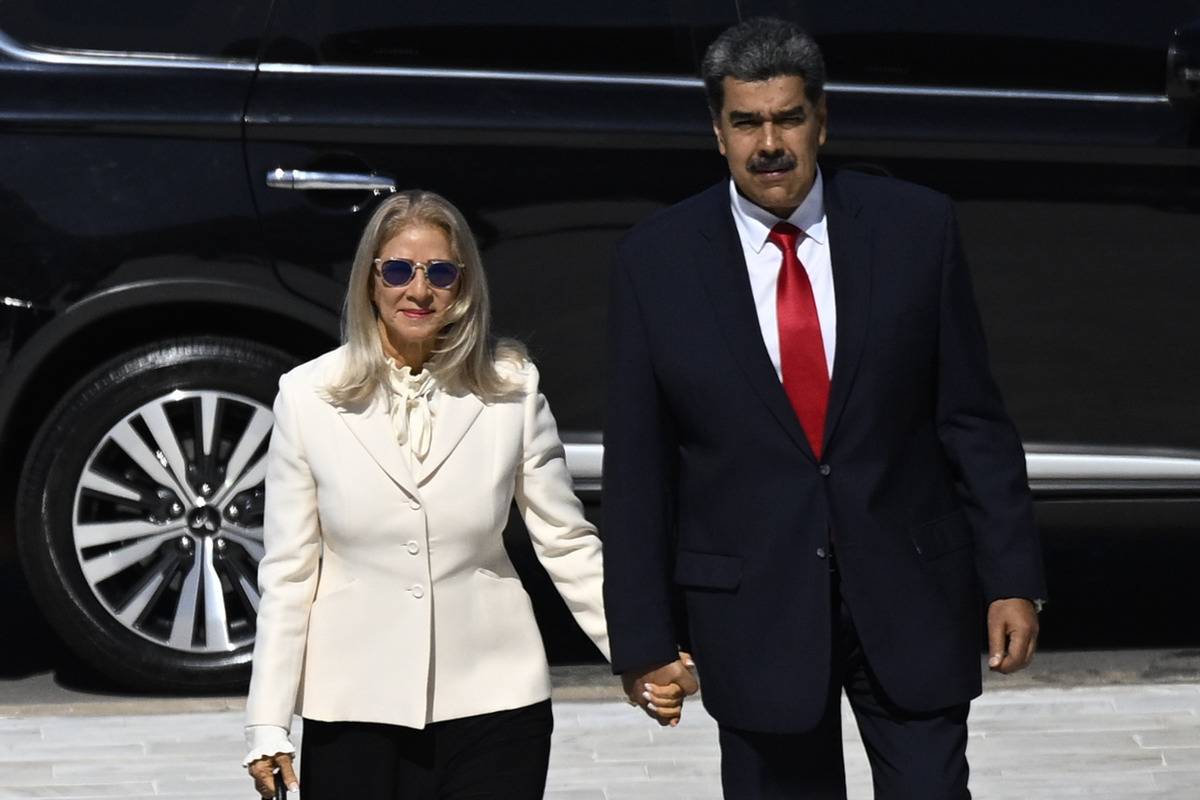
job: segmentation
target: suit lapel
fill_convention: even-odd
[[[372,400],[350,406],[335,405],[338,415],[354,437],[380,467],[409,495],[415,496],[417,484],[408,465],[408,458],[397,441],[385,400],[377,394]]]
[[[418,484],[423,485],[454,450],[483,410],[485,404],[475,395],[468,392],[457,393],[443,392],[437,397],[434,411],[433,434],[430,452],[416,467]]]
[[[871,296],[871,251],[869,226],[861,212],[861,207],[854,199],[842,195],[835,174],[827,179],[825,195],[837,316],[837,334],[833,372],[824,433],[824,450],[827,451],[843,412],[853,384],[865,343]]]
[[[699,220],[700,239],[692,260],[734,357],[753,389],[792,440],[811,458],[815,458],[768,354],[762,335],[750,285],[748,271],[730,208],[727,182],[722,182],[705,193],[706,207]]]

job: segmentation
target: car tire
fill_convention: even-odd
[[[243,340],[206,337],[163,341],[119,355],[80,380],[52,410],[36,436],[22,472],[16,506],[19,553],[30,587],[45,615],[66,644],[89,665],[126,688],[161,691],[221,691],[242,688],[248,678],[257,608],[257,563],[262,554],[262,497],[267,445],[273,420],[271,409],[279,375],[296,363],[294,357],[273,348]]]

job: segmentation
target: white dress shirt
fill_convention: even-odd
[[[731,209],[742,247],[763,339],[777,374],[782,382],[776,298],[778,276],[783,260],[781,250],[767,239],[771,230],[781,219],[742,196],[731,179],[730,184]],[[827,223],[823,199],[823,179],[818,168],[812,188],[802,203],[786,221],[803,231],[797,240],[797,255],[807,274],[812,288],[820,325],[828,370],[832,377],[836,340],[836,306]]]

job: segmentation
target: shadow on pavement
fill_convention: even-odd
[[[42,614],[29,590],[28,585],[15,558],[4,558],[0,564],[0,639],[4,646],[0,660],[0,680],[20,679],[52,671],[56,684],[85,693],[132,695],[140,694],[115,683],[81,661],[61,640]]]

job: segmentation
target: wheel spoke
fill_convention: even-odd
[[[225,650],[230,649],[230,643],[224,594],[221,580],[216,568],[214,541],[211,537],[206,537],[203,546],[203,563],[205,624],[205,643],[208,650],[220,649]]]
[[[195,502],[196,496],[187,479],[186,461],[177,437],[160,401],[142,408],[141,415],[152,435],[159,450],[172,473],[176,484],[182,489],[190,502]]]
[[[193,557],[193,563],[182,583],[170,634],[169,644],[179,649],[187,650],[192,648],[193,643],[195,620],[202,567],[202,553],[198,548]]]
[[[201,442],[203,454],[206,458],[211,457],[214,453],[214,439],[217,423],[218,395],[211,393],[205,393],[200,397],[201,419]]]
[[[125,420],[112,429],[109,434],[110,438],[153,480],[163,486],[175,488],[177,483],[166,467],[166,459],[155,455],[132,426],[129,421]]]
[[[225,484],[217,504],[221,504],[233,486],[239,483],[243,471],[270,431],[273,424],[273,416],[271,412],[261,408],[256,408],[253,415],[226,465]]]
[[[129,627],[134,628],[150,604],[157,596],[169,577],[174,571],[178,563],[174,558],[169,558],[160,563],[158,570],[150,575],[137,592],[117,615],[120,620]]]
[[[230,533],[239,534],[246,537],[251,538],[261,543],[264,537],[264,529],[262,525],[252,526],[245,526],[227,523],[226,534]]]
[[[223,490],[215,503],[219,506],[224,505],[227,499],[256,486],[265,481],[267,460],[265,456],[258,459],[250,468],[245,471],[237,481]]]
[[[261,539],[261,527],[258,539],[250,535],[238,531],[230,530],[223,531],[223,537],[239,543],[256,562],[260,561],[265,554],[265,549]]]
[[[257,588],[245,575],[238,575],[238,581],[243,594],[249,602],[256,614],[257,614],[259,606],[260,598]]]
[[[75,526],[75,538],[76,546],[81,549],[162,534],[170,534],[184,531],[187,527],[181,523],[165,527],[159,523],[137,520],[111,523],[80,523]]]
[[[164,531],[127,546],[113,550],[83,562],[82,567],[85,578],[93,586],[131,567],[153,553],[167,539],[176,535],[176,531]]]
[[[142,494],[136,488],[103,475],[88,467],[84,473],[80,482],[81,487],[103,494],[140,503],[143,502]]]

